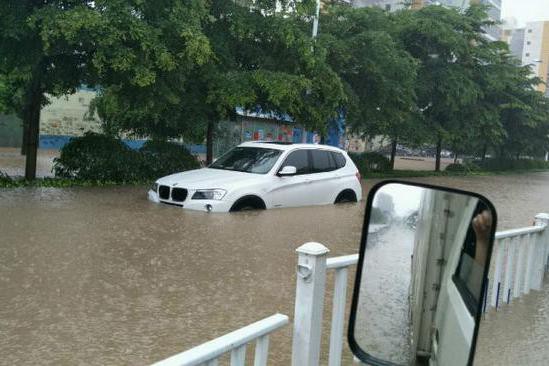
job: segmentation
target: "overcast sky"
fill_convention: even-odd
[[[523,26],[527,21],[548,20],[549,22],[549,0],[502,0],[502,19],[513,17],[517,19],[519,26]]]
[[[390,183],[380,188],[376,193],[382,192],[392,197],[394,205],[394,210],[397,216],[405,216],[410,213],[419,209],[422,196],[422,193],[426,190],[423,188],[394,183]],[[373,206],[378,207],[376,195],[375,196]]]

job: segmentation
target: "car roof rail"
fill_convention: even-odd
[[[269,144],[286,145],[292,145],[293,143],[293,142],[275,141],[253,141],[253,143],[265,143]]]

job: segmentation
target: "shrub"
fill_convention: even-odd
[[[146,142],[140,150],[142,156],[143,166],[143,172],[145,176],[152,179],[187,170],[199,168],[200,165],[196,158],[183,146],[178,144],[152,140]]]
[[[458,163],[452,163],[446,167],[445,171],[454,172],[467,172],[468,170],[466,166],[462,164]]]
[[[549,162],[544,161],[540,160],[526,159],[521,159],[517,160],[513,159],[496,158],[494,159],[487,159],[483,161],[478,161],[477,164],[480,168],[489,171],[521,170],[536,169],[549,169]]]
[[[472,161],[466,161],[463,163],[468,172],[476,172],[481,171],[481,168],[479,166],[479,165]]]
[[[349,153],[349,156],[353,161],[359,170],[362,175],[369,172],[383,172],[391,170],[390,160],[382,154],[374,152],[366,152],[364,153]]]
[[[84,136],[72,138],[61,150],[60,157],[54,160],[54,170],[55,176],[65,178],[74,178],[84,180],[111,181],[119,182],[128,181],[139,179],[139,172],[135,168],[141,164],[135,162],[140,159],[140,156],[129,148],[119,139],[105,135],[88,132]]]
[[[0,169],[0,187],[10,187],[16,184],[15,183],[11,178],[10,178],[8,174],[3,172]]]
[[[74,138],[61,149],[61,156],[54,161],[54,172],[56,177],[105,182],[130,182],[150,180],[173,173],[195,168],[199,166],[198,162],[183,146],[167,142],[149,141],[139,150],[132,150],[120,139],[101,134],[88,132],[84,136]]]

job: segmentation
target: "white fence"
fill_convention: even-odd
[[[345,315],[348,280],[348,268],[358,263],[358,254],[327,258],[329,250],[320,243],[306,243],[297,249],[298,256],[296,294],[293,328],[292,366],[315,366],[319,365],[322,328],[322,321],[327,271],[334,270],[334,287],[332,303],[329,353],[329,366],[341,366],[342,352],[345,336]],[[549,269],[549,214],[540,214],[536,216],[534,226],[500,232],[496,233],[492,263],[484,306],[485,311],[492,307],[497,309],[503,302],[508,303],[533,289],[541,289],[545,272]],[[244,365],[246,344],[256,341],[254,366],[266,365],[268,354],[268,335],[288,323],[288,316],[277,314],[157,363],[154,366],[176,366],[217,365],[217,359],[226,352],[231,352],[231,366]]]
[[[497,309],[503,302],[510,303],[513,299],[529,293],[531,289],[539,290],[542,286],[544,275],[548,269],[549,243],[549,230],[546,229],[549,224],[549,214],[538,214],[535,218],[534,226],[518,229],[509,230],[496,233],[496,244],[493,251],[492,260],[493,265],[490,273],[484,307],[485,311],[492,307]]]
[[[154,364],[154,366],[194,366],[198,365],[217,366],[219,357],[230,351],[230,360],[231,366],[245,366],[246,345],[254,341],[256,342],[255,349],[254,366],[267,366],[269,339],[269,334],[278,329],[288,324],[288,316],[280,314],[276,314],[203,344]]]

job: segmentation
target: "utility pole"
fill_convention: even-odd
[[[318,32],[318,28],[320,11],[320,0],[317,0],[316,3],[315,18],[314,16],[313,22],[312,37],[314,40],[317,36]]]

